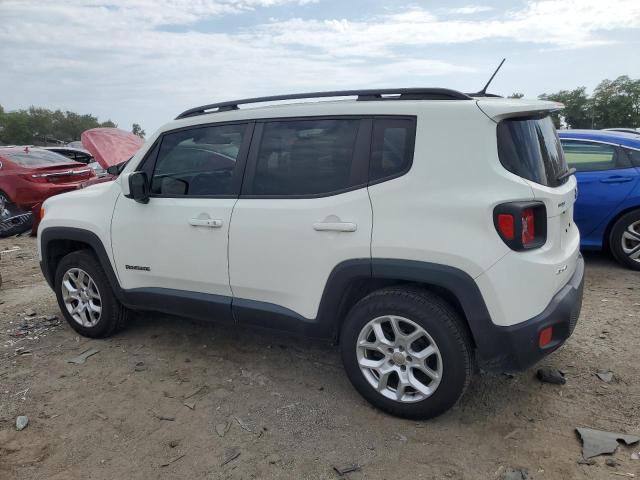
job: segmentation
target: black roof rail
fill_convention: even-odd
[[[301,99],[356,96],[359,101],[380,100],[470,100],[472,97],[458,91],[442,88],[397,88],[395,89],[378,89],[334,91],[303,93],[258,97],[210,104],[192,108],[183,112],[175,118],[178,119],[205,114],[212,110],[219,112],[239,109],[238,105]]]

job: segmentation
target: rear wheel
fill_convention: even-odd
[[[472,372],[472,350],[467,333],[454,309],[440,297],[422,289],[412,288],[388,288],[373,293],[363,299],[353,307],[344,323],[341,336],[341,350],[343,362],[348,375],[355,388],[373,405],[393,415],[414,419],[432,418],[451,408],[463,394],[470,380]]]
[[[60,262],[57,268],[55,278],[55,291],[59,306],[65,318],[72,328],[84,336],[95,338],[109,337],[123,327],[127,317],[127,310],[120,303],[115,296],[106,275],[94,255],[88,251],[83,250],[68,254]]]
[[[614,225],[611,231],[609,242],[612,253],[618,262],[629,268],[636,270],[640,270],[640,210],[635,210],[622,216]]]

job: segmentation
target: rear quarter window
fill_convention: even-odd
[[[558,181],[558,177],[568,169],[560,141],[551,118],[547,116],[542,118],[519,118],[502,120],[498,125],[497,130],[498,152],[500,161],[505,169],[523,178],[545,186],[556,187],[566,182],[569,177]]]

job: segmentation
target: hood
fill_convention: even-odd
[[[81,136],[81,141],[84,148],[89,151],[98,163],[105,169],[111,166],[119,164],[131,158],[141,147],[144,143],[144,140],[130,132],[116,128],[95,128],[83,132]]]

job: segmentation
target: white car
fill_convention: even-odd
[[[408,418],[431,418],[452,407],[464,392],[477,365],[499,371],[525,369],[560,346],[573,332],[581,307],[584,263],[579,252],[579,234],[572,217],[577,183],[568,169],[549,113],[561,107],[557,103],[471,96],[447,89],[394,89],[301,94],[219,103],[190,109],[158,130],[127,164],[118,179],[48,199],[39,229],[39,250],[43,274],[55,292],[62,312],[75,331],[90,337],[108,337],[124,325],[129,309],[150,310],[224,323],[281,329],[339,342],[346,372],[356,389],[374,405],[392,414]],[[273,105],[274,101],[306,99],[315,101]],[[250,108],[239,106],[270,101],[270,105]],[[317,101],[325,97],[344,97],[335,101]]]

